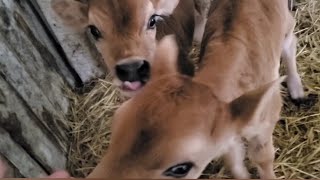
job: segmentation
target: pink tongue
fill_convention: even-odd
[[[132,91],[135,91],[141,88],[142,87],[142,83],[138,81],[134,82],[130,82],[126,81],[125,83],[124,81],[124,88]]]

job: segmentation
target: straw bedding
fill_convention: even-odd
[[[297,21],[296,33],[299,38],[298,49],[298,64],[299,72],[302,78],[308,99],[298,106],[293,103],[288,97],[286,89],[283,90],[285,104],[283,109],[282,118],[275,129],[274,136],[276,151],[275,171],[279,178],[292,178],[296,179],[315,178],[320,178],[320,103],[318,97],[320,94],[320,1],[316,0],[301,0],[297,2],[297,8],[294,14]],[[70,98],[73,104],[69,114],[70,134],[71,143],[70,147],[68,167],[70,172],[76,177],[82,177],[88,174],[102,157],[107,149],[110,135],[110,126],[112,119],[113,112],[118,108],[121,103],[117,91],[112,87],[109,78],[105,80],[98,80],[85,88],[87,92],[81,94],[77,93],[71,93]],[[222,163],[218,161],[211,164],[204,173],[203,178],[226,178],[230,177],[223,167]],[[197,60],[198,52],[197,45],[190,54],[193,59]],[[252,167],[251,172],[256,175],[256,170]]]

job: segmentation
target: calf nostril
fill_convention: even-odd
[[[123,73],[125,71],[120,67],[122,66],[116,66],[116,72],[119,73]]]
[[[132,63],[117,65],[115,68],[117,77],[122,81],[124,82],[125,81],[131,82],[138,81],[145,82],[149,79],[150,73],[150,66],[149,62],[145,61],[138,61]]]
[[[127,71],[125,67],[120,65],[118,65],[117,64],[116,69],[117,74],[118,74],[122,75],[127,73]]]
[[[145,80],[149,79],[150,73],[150,66],[149,62],[145,61],[143,61],[142,65],[139,67],[138,72],[139,76],[143,79]]]
[[[127,67],[122,65],[118,65],[115,67],[116,73],[116,74],[121,81],[125,81],[127,80],[129,75],[129,71]]]

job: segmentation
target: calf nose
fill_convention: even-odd
[[[145,82],[149,79],[150,75],[150,65],[147,61],[143,60],[141,61],[137,61],[119,65],[116,66],[116,74],[119,79],[124,82],[126,81],[131,82],[137,82],[135,81]]]

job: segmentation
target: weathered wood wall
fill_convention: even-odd
[[[55,0],[30,0],[42,16],[42,17],[46,22],[48,27],[53,31],[56,38],[59,43],[63,48],[69,62],[75,70],[80,77],[83,82],[89,82],[93,79],[95,79],[98,77],[103,77],[106,73],[106,69],[103,64],[101,55],[99,54],[94,45],[90,40],[86,33],[84,29],[78,29],[78,30],[66,27],[61,20],[53,11],[51,7],[51,1]]]
[[[7,161],[7,165],[13,171],[12,176],[23,177],[38,177],[44,175],[56,169],[64,169],[66,165],[66,155],[68,151],[67,123],[65,117],[70,105],[64,89],[73,88],[80,83],[87,82],[104,74],[104,70],[100,68],[98,61],[99,55],[84,36],[65,29],[52,13],[50,9],[50,0],[0,0],[0,158]]]
[[[3,176],[9,178],[14,178],[12,177],[21,178],[23,177],[20,173],[18,169],[13,166],[7,159],[3,157],[4,156],[0,154],[0,167],[5,168],[5,171],[4,172],[0,172],[0,174],[3,173],[4,173]]]

